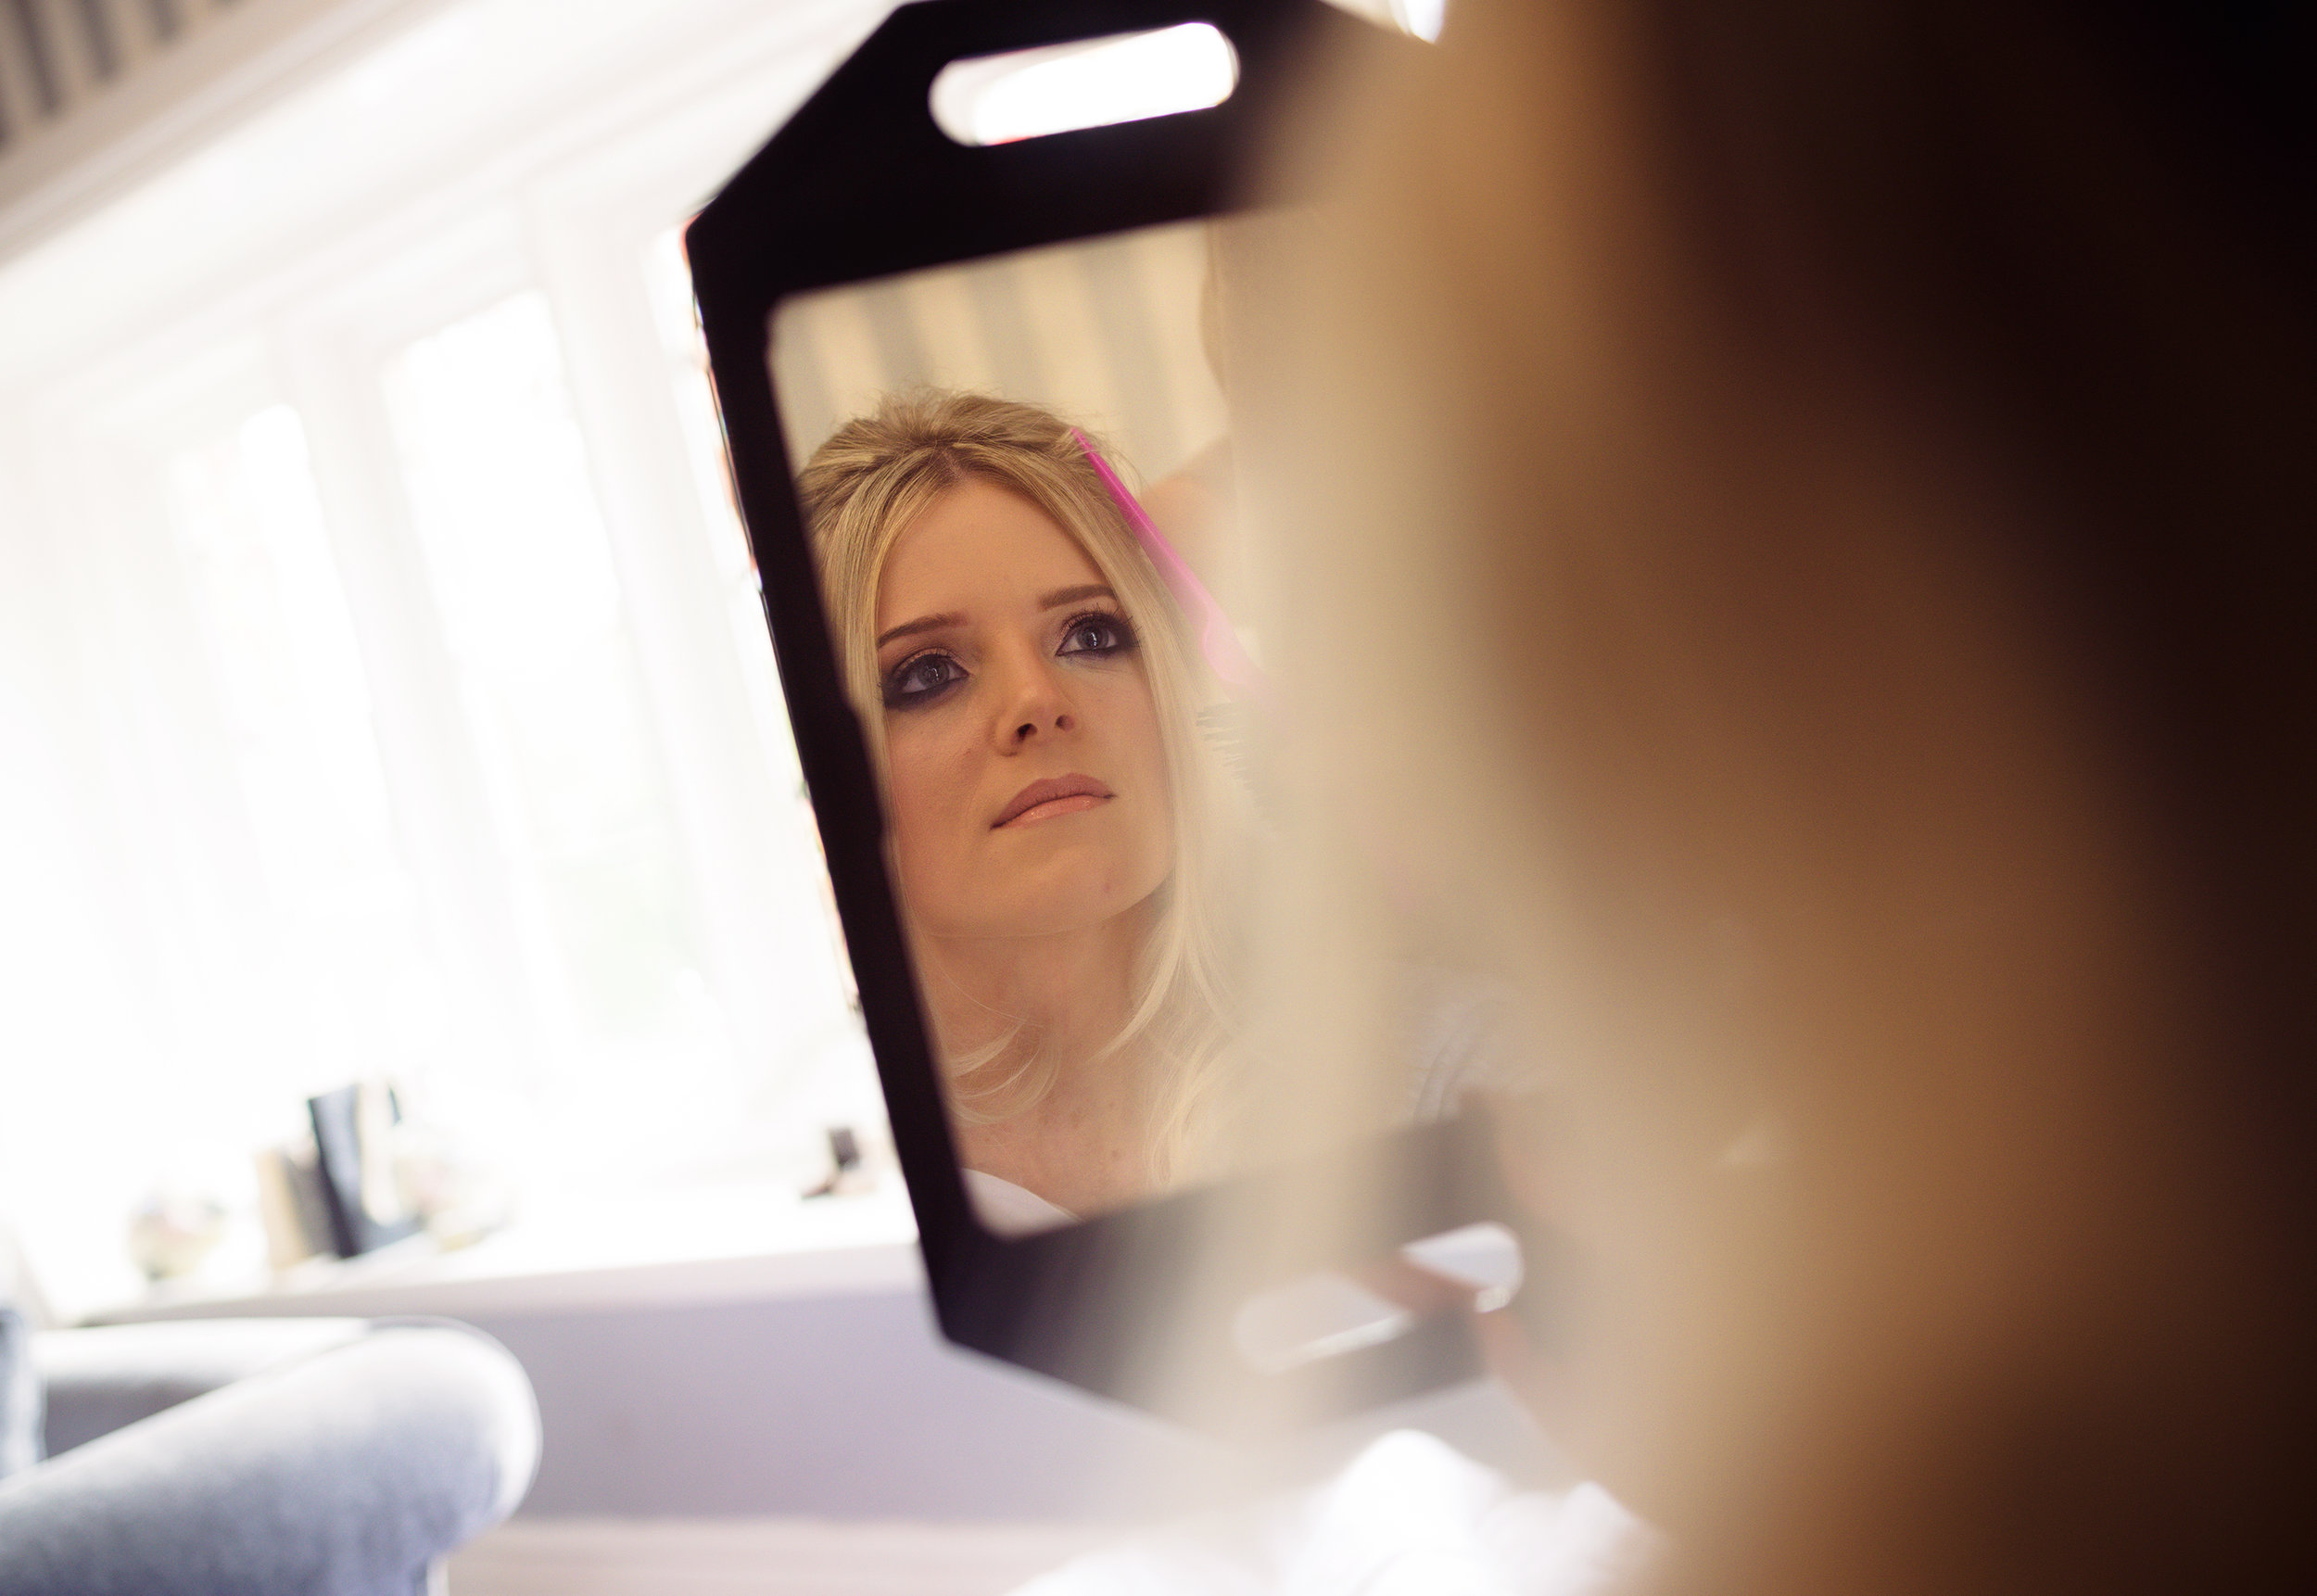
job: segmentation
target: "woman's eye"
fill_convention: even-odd
[[[1058,652],[1064,654],[1105,654],[1116,652],[1132,646],[1134,640],[1132,631],[1121,617],[1097,613],[1076,617],[1065,631]]]
[[[883,700],[888,708],[907,706],[931,701],[965,678],[965,672],[954,658],[943,653],[927,652],[904,661],[886,675]]]

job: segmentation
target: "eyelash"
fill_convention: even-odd
[[[963,677],[962,667],[943,649],[922,650],[895,664],[882,678],[883,705],[890,711],[921,708],[944,696]],[[1091,610],[1072,616],[1060,630],[1065,644],[1083,628],[1092,625],[1114,630],[1118,640],[1106,647],[1061,650],[1057,652],[1107,658],[1136,649],[1140,640],[1124,614],[1104,610]],[[909,692],[903,691],[901,686],[914,667],[934,659],[944,660],[960,674],[933,688]]]
[[[1118,641],[1107,648],[1070,651],[1078,653],[1091,653],[1105,656],[1129,652],[1138,646],[1139,640],[1132,625],[1122,614],[1101,610],[1092,610],[1073,616],[1062,629],[1061,635],[1065,643],[1083,627],[1091,624],[1114,628],[1118,636]]]
[[[885,707],[890,711],[920,708],[945,695],[962,678],[962,669],[949,654],[940,649],[927,649],[911,655],[895,665],[883,678],[881,697]],[[901,685],[913,668],[923,663],[938,659],[945,662],[960,674],[935,687],[913,692],[903,692]]]

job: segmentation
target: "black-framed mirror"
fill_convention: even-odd
[[[1409,1056],[1386,1100],[1282,1103],[1266,1085],[1302,1040],[1262,1028],[1264,880],[1294,806],[1267,786],[1266,749],[1294,730],[1264,676],[1262,519],[1234,469],[1228,368],[1236,264],[1298,217],[1296,196],[1255,192],[1252,165],[1320,52],[1418,50],[1315,0],[937,0],[900,8],[702,213],[686,235],[740,501],[760,571],[779,667],[943,1332],[955,1341],[1098,1392],[1214,1427],[1310,1417],[1440,1385],[1476,1367],[1465,1310],[1539,1298],[1538,1240],[1513,1235],[1478,1101],[1491,1073],[1488,993],[1412,957],[1394,991],[1356,994],[1404,1012]],[[1093,114],[1133,118],[1027,137],[1090,91],[1052,91],[1053,63],[1157,42],[1179,53],[1196,108],[1159,114],[1095,80]]]

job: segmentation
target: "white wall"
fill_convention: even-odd
[[[918,1293],[880,1292],[774,1302],[476,1319],[519,1357],[539,1395],[545,1438],[540,1476],[522,1511],[525,1516],[717,1517],[1146,1521],[1244,1502],[1255,1494],[1318,1478],[1375,1436],[1396,1426],[1422,1428],[1515,1477],[1541,1484],[1561,1480],[1564,1466],[1501,1387],[1480,1381],[1343,1421],[1280,1446],[1242,1450],[941,1342]]]

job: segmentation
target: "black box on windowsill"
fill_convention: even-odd
[[[332,1248],[340,1258],[353,1258],[413,1235],[423,1223],[402,1200],[392,1159],[391,1134],[401,1114],[391,1089],[379,1083],[352,1084],[308,1100],[318,1156],[322,1193],[328,1216]]]

